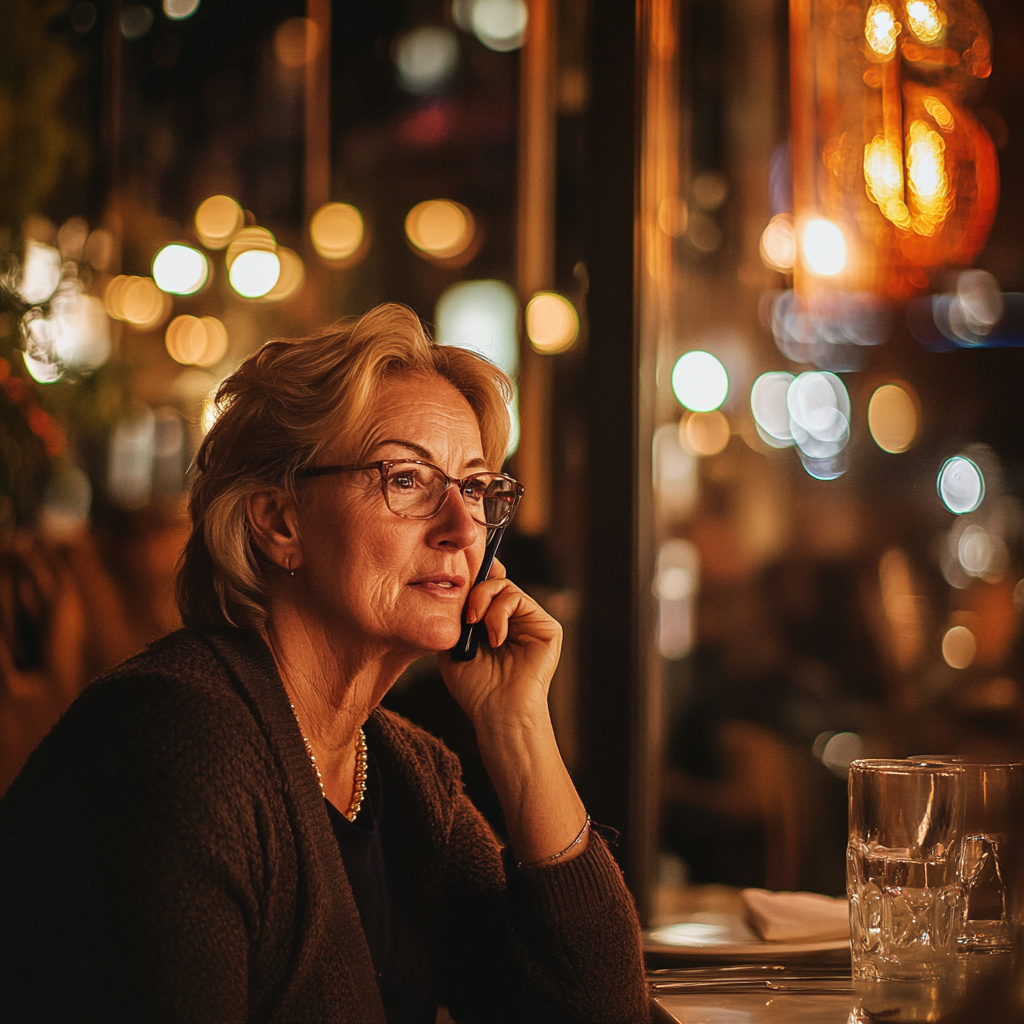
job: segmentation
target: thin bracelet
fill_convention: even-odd
[[[577,846],[581,842],[591,826],[591,818],[588,812],[584,824],[579,833],[570,844],[560,851],[550,856],[534,862],[529,863],[517,862],[517,868],[521,870],[554,863],[561,859]]]

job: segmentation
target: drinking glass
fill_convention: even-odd
[[[986,763],[959,755],[918,755],[909,760],[924,764],[956,764],[964,769],[965,802],[961,873],[965,891],[958,937],[959,948],[963,951],[1003,952],[1012,949],[1014,919],[1017,915],[1016,873],[1005,862],[1006,838],[1013,829],[1015,818],[1020,812],[1024,795],[1024,762]]]
[[[927,981],[948,978],[954,964],[963,900],[960,866],[964,805],[964,769],[958,764],[915,763],[909,760],[854,760],[849,771],[849,839],[847,857],[847,886],[850,903],[852,967],[854,979],[885,981]]]

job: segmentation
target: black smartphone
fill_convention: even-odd
[[[486,640],[486,626],[482,621],[471,625],[465,622],[465,609],[464,607],[462,627],[458,643],[449,652],[451,659],[457,661],[469,661],[474,659],[481,641]],[[484,557],[474,583],[475,586],[487,579],[506,527],[498,527],[489,533],[485,548]]]

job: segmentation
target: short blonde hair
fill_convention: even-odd
[[[200,446],[188,500],[192,531],[183,553],[177,577],[177,602],[182,619],[189,628],[201,630],[227,626],[259,627],[266,618],[265,562],[254,544],[247,511],[250,496],[276,486],[294,494],[297,474],[315,461],[325,447],[340,437],[355,436],[364,423],[381,384],[399,375],[437,375],[467,399],[478,420],[486,462],[493,470],[500,470],[509,442],[511,383],[502,370],[469,350],[435,344],[411,308],[397,304],[383,304],[360,317],[341,322],[308,339],[268,342],[222,382],[215,398],[219,416]]]

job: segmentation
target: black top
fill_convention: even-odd
[[[368,741],[366,796],[356,820],[352,822],[327,800],[326,805],[365,934],[375,970],[388,1024],[433,1024],[437,1014],[438,992],[435,962],[415,925],[413,916],[393,870],[389,873],[380,828],[384,812],[384,779]]]

